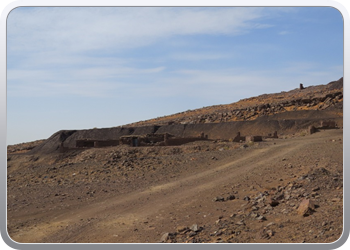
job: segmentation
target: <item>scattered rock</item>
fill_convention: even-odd
[[[167,242],[169,238],[169,233],[164,233],[161,238],[160,241],[162,243]]]
[[[219,196],[216,197],[212,200],[215,202],[222,202],[226,200],[222,197],[220,196]]]
[[[234,200],[236,197],[235,196],[231,194],[232,195],[230,195],[227,197],[226,198],[227,202],[229,200]]]
[[[188,230],[188,227],[182,226],[178,226],[176,230],[178,231],[176,232],[183,232]]]
[[[303,199],[299,206],[297,210],[298,214],[302,215],[303,216],[308,216],[312,214],[315,210],[315,206],[311,200],[309,199]]]

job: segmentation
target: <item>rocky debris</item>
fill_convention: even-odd
[[[331,158],[325,154],[335,145],[331,138],[326,140],[333,145],[315,145],[320,154],[309,160],[309,151],[295,159],[289,155],[277,158],[276,166],[263,166],[259,171],[255,171],[217,187],[204,194],[205,199],[192,200],[197,204],[185,211],[188,216],[184,219],[183,212],[171,211],[171,223],[167,216],[157,218],[156,222],[151,218],[146,218],[149,223],[138,226],[138,231],[133,230],[136,225],[132,227],[132,234],[142,236],[140,232],[147,233],[151,242],[191,243],[208,242],[226,243],[263,242],[333,242],[342,231],[343,180],[341,159]],[[119,194],[125,195],[140,188],[142,183],[147,183],[143,186],[163,184],[178,178],[180,172],[186,176],[207,163],[211,165],[206,169],[212,169],[221,163],[210,159],[215,155],[223,162],[236,151],[227,150],[219,151],[218,149],[226,147],[226,142],[204,142],[199,145],[204,154],[200,154],[196,144],[169,148],[152,147],[146,148],[135,148],[123,147],[85,150],[74,154],[69,153],[55,156],[43,162],[44,156],[38,158],[24,154],[21,168],[15,165],[20,155],[10,155],[8,174],[8,194],[9,232],[14,235],[24,228],[13,214],[28,212],[54,211],[58,208],[61,213],[70,206],[92,204],[97,199],[106,200]],[[314,210],[311,216],[303,216],[297,213],[303,199],[309,199],[314,205]],[[141,226],[155,230],[141,230]],[[34,223],[29,223],[27,228],[32,227]],[[119,235],[118,240],[132,238],[123,238]],[[162,195],[158,200],[165,200]],[[192,187],[198,184],[194,181]],[[212,197],[218,198],[213,202]],[[340,138],[333,138],[338,142]],[[327,131],[331,133],[338,131]]]
[[[222,216],[213,223],[208,223],[203,226],[201,231],[196,231],[197,227],[196,223],[190,227],[179,227],[176,232],[183,232],[181,238],[178,233],[174,242],[214,242],[218,243],[239,242],[244,242],[239,238],[243,233],[256,232],[255,237],[256,241],[268,242],[275,237],[276,233],[281,233],[286,230],[284,225],[292,223],[289,216],[297,215],[301,215],[307,225],[306,218],[317,211],[317,206],[314,201],[310,199],[312,197],[308,190],[312,192],[320,192],[325,189],[319,183],[324,182],[334,181],[333,178],[338,178],[328,170],[320,166],[320,168],[312,169],[305,175],[315,177],[309,180],[305,179],[297,179],[288,183],[283,186],[279,186],[263,191],[257,190],[257,194],[249,197],[247,194],[243,199],[248,203],[243,204],[241,209],[232,214],[226,219]],[[329,227],[320,231],[313,238],[323,237],[327,230],[332,230],[328,221],[322,221],[319,226],[314,227]],[[277,216],[281,216],[285,219],[285,223],[278,223],[271,221]],[[334,205],[341,202],[341,198],[337,197],[330,200]],[[265,222],[269,222],[264,226],[260,226],[260,229],[251,229]],[[219,195],[216,200],[221,201],[228,200]],[[302,228],[296,228],[296,230],[302,230]],[[326,175],[327,180],[323,178]],[[309,234],[314,231],[310,230]]]
[[[235,121],[242,121],[253,120],[259,117],[272,115],[283,112],[303,110],[325,110],[333,107],[342,109],[343,97],[343,80],[342,78],[330,84],[326,85],[313,86],[305,88],[302,91],[298,89],[274,94],[266,94],[259,96],[240,100],[240,101],[234,104],[220,105],[194,110],[190,110],[171,115],[137,123],[130,124],[127,126],[144,125],[155,123],[162,125],[171,123],[174,124],[189,124],[212,123]]]
[[[302,215],[303,216],[308,216],[312,214],[315,210],[315,206],[311,200],[309,199],[303,199],[299,206],[297,210],[298,214]]]
[[[226,197],[226,201],[233,200],[236,198],[235,195],[232,194]]]
[[[177,233],[172,233],[166,232],[168,233],[164,233],[161,238],[160,241],[160,243],[164,243],[171,242],[176,238]]]
[[[263,229],[257,233],[257,234],[256,238],[259,239],[269,239],[274,235],[274,231],[273,231],[265,228]]]
[[[236,196],[232,194],[229,195],[225,198],[221,196],[218,196],[213,199],[214,202],[219,202],[230,201],[236,199]]]
[[[213,201],[216,202],[221,202],[225,201],[224,197],[218,196],[214,198]]]

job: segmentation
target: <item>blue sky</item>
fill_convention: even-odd
[[[306,86],[326,84],[343,76],[343,20],[340,12],[331,7],[217,7],[176,7],[172,8],[136,7],[115,8],[73,7],[19,7],[10,13],[7,20],[7,145],[47,138],[60,129],[81,129],[111,127],[206,106],[232,103],[244,98],[269,93],[273,93],[295,89],[302,83]]]

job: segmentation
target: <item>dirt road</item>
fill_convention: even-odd
[[[242,198],[254,194],[259,190],[268,190],[273,187],[286,185],[309,171],[312,167],[336,163],[338,167],[342,168],[342,130],[329,130],[310,135],[286,139],[277,139],[264,142],[257,146],[243,147],[218,153],[218,160],[200,160],[206,152],[199,152],[194,158],[193,162],[194,168],[186,167],[173,178],[152,183],[152,185],[146,186],[141,184],[137,189],[126,193],[118,193],[103,197],[92,203],[86,202],[48,211],[41,213],[37,211],[29,211],[16,214],[12,213],[9,219],[14,222],[23,221],[24,225],[21,229],[11,235],[12,239],[19,242],[158,242],[164,233],[173,231],[180,226],[189,226],[193,224],[203,225],[223,216],[228,216],[241,207],[247,202]],[[236,199],[228,202],[214,202],[213,197],[235,194]],[[286,162],[295,167],[286,169]],[[169,168],[169,176],[173,170]]]

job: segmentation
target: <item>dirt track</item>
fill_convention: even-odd
[[[211,152],[200,151],[184,157],[190,157],[190,162],[181,167],[181,171],[176,171],[177,166],[172,166],[163,173],[157,172],[160,178],[153,178],[152,182],[140,182],[132,188],[126,188],[125,192],[102,194],[92,202],[88,201],[79,203],[73,202],[67,206],[59,207],[60,203],[45,210],[18,208],[16,212],[10,211],[8,215],[9,226],[14,228],[17,224],[17,230],[12,230],[10,235],[13,240],[20,242],[159,242],[162,235],[167,232],[173,232],[180,226],[190,226],[195,223],[209,230],[218,218],[227,218],[248,203],[243,197],[248,196],[252,197],[259,191],[269,190],[273,187],[285,186],[311,170],[322,166],[333,172],[342,171],[342,130],[329,130],[310,135],[285,139],[274,139],[244,148],[230,148],[226,150]],[[235,193],[236,199],[225,202],[213,202],[213,197],[226,195]],[[297,215],[294,210],[287,215],[290,221],[301,225],[306,219]],[[266,221],[285,222],[286,215],[277,212]],[[342,189],[325,191],[323,198],[333,197],[335,192],[342,193]],[[282,234],[274,237],[274,241],[290,242],[290,238]],[[257,230],[262,226],[253,222],[249,225],[251,231]],[[294,168],[286,168],[286,163],[290,164]],[[329,239],[336,239],[341,235],[335,235]],[[320,209],[326,209],[325,205],[320,205]],[[247,241],[253,239],[243,235]],[[209,241],[214,239],[208,236]],[[18,226],[20,221],[23,226]],[[40,203],[45,201],[35,201]]]

